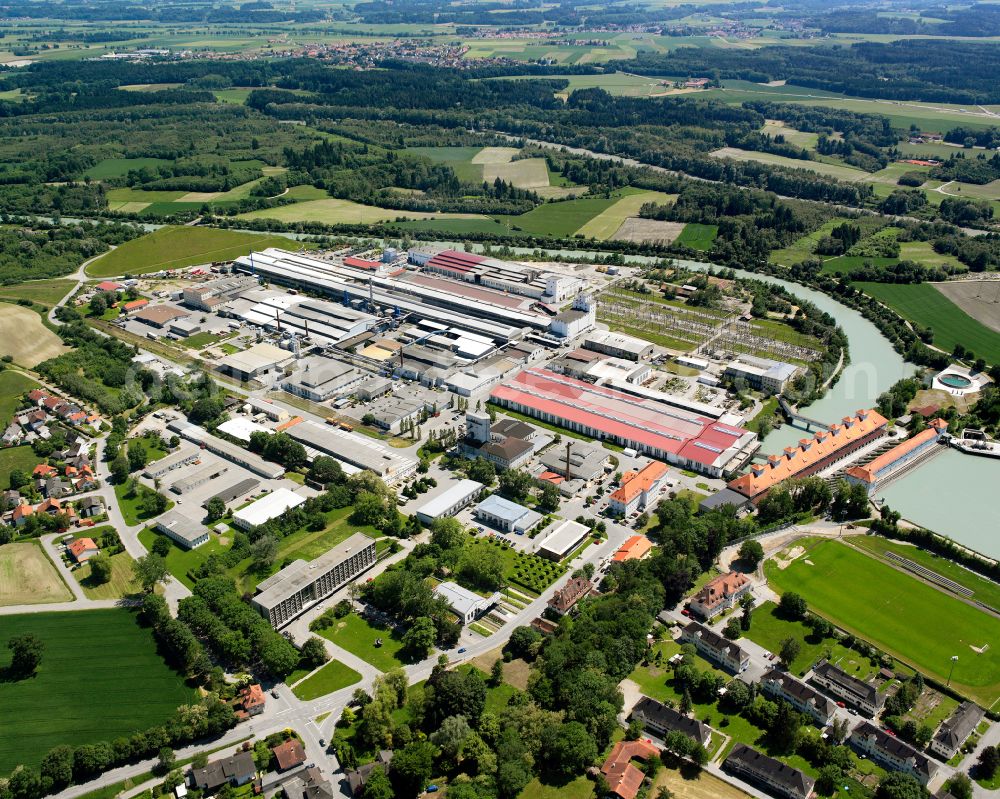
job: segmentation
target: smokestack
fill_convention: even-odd
[[[308,320],[309,319],[304,319],[305,333],[306,338],[308,338],[309,337]]]
[[[570,465],[571,451],[572,442],[567,441],[566,448],[566,472],[565,477],[567,481],[571,480],[571,469]]]
[[[280,311],[276,311],[276,315],[275,317],[277,325],[277,330],[279,333],[283,330],[281,329],[280,316]]]

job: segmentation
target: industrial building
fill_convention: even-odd
[[[463,479],[451,485],[441,493],[425,502],[415,510],[415,514],[420,521],[426,525],[430,525],[435,519],[452,516],[467,506],[479,496],[486,489],[483,484],[473,480]]]
[[[947,434],[948,423],[941,419],[933,419],[928,428],[892,448],[866,464],[848,468],[845,472],[846,479],[850,482],[863,484],[871,495],[882,485],[890,478],[897,476],[917,463],[930,452],[935,451],[936,447]]]
[[[443,600],[458,617],[463,624],[470,623],[487,612],[499,602],[501,594],[495,591],[491,596],[484,597],[451,581],[446,581],[438,584],[434,589],[434,594]]]
[[[185,466],[199,460],[200,456],[199,450],[193,447],[182,444],[176,452],[171,453],[160,459],[149,463],[145,468],[143,474],[149,479],[159,479],[175,469]]]
[[[234,513],[232,519],[233,525],[244,530],[250,530],[280,516],[288,510],[304,503],[305,498],[285,488],[279,488]]]
[[[361,534],[355,534],[310,563],[299,559],[257,585],[252,604],[275,628],[279,628],[313,605],[329,596],[376,563],[376,541]]]
[[[841,424],[833,424],[826,430],[818,430],[812,438],[800,439],[798,447],[786,447],[781,455],[770,455],[766,464],[752,463],[749,472],[729,482],[728,487],[750,501],[757,502],[773,487],[785,480],[796,477],[804,477],[815,474],[846,458],[863,447],[887,433],[888,421],[875,410],[859,410],[852,416],[844,417]]]
[[[241,417],[237,416],[227,420],[217,426],[216,431],[239,441],[246,443],[250,441],[251,437],[254,433],[262,433],[266,435],[273,435],[274,431],[245,417]]]
[[[169,489],[174,493],[182,495],[212,480],[217,479],[227,472],[229,467],[223,464],[217,463],[211,465],[202,467],[191,474],[174,482]]]
[[[527,266],[471,253],[445,249],[424,260],[420,251],[409,259],[414,263],[420,262],[425,271],[437,273],[454,280],[477,284],[501,291],[549,301],[558,302],[571,297],[583,287],[583,282],[578,278],[548,272]]]
[[[733,381],[743,381],[751,388],[773,394],[779,394],[783,392],[790,381],[799,373],[800,369],[792,364],[748,355],[742,355],[736,360],[728,364],[724,370],[723,377]]]
[[[571,309],[560,312],[553,317],[550,324],[550,332],[554,337],[562,339],[574,338],[588,331],[593,330],[596,325],[596,304],[590,294],[579,294],[574,300]]]
[[[370,330],[377,323],[377,318],[348,304],[339,303],[271,290],[258,289],[246,292],[241,299],[231,304],[227,312],[249,324],[257,326],[269,331],[287,335],[295,334],[314,343],[325,344],[336,344]]]
[[[304,421],[287,428],[284,432],[304,446],[308,453],[328,455],[340,462],[345,471],[349,474],[365,469],[372,471],[388,483],[394,483],[404,479],[415,472],[418,464],[416,459],[401,454],[372,439],[335,428],[331,425],[323,425],[310,421]]]
[[[491,394],[491,400],[513,410],[600,440],[607,440],[675,465],[715,477],[749,458],[759,446],[756,433],[678,408],[671,408],[654,401],[560,375],[547,370],[529,368],[521,371],[514,379],[495,388]]]
[[[288,364],[295,358],[293,353],[268,343],[257,343],[245,350],[228,355],[217,362],[216,368],[220,371],[231,375],[243,381],[248,381]]]
[[[609,331],[595,330],[587,335],[584,340],[584,347],[613,357],[636,361],[648,358],[652,355],[654,347],[650,342],[635,337]]]
[[[134,314],[132,318],[154,327],[163,328],[175,320],[181,319],[190,316],[187,312],[173,306],[165,304],[148,306]]]
[[[184,305],[202,311],[215,311],[221,305],[248,290],[259,286],[259,282],[255,277],[246,275],[232,275],[185,288],[182,294],[182,301]]]
[[[501,469],[518,468],[529,460],[535,448],[535,429],[525,423],[508,419],[492,424],[488,414],[470,411],[466,415],[466,436],[461,443],[461,451],[469,458],[483,458]]]
[[[332,358],[317,356],[308,356],[296,362],[294,371],[282,381],[281,386],[287,392],[315,402],[323,402],[333,397],[347,393],[364,379],[364,375],[355,368]]]
[[[171,509],[160,516],[154,523],[155,529],[173,540],[183,548],[191,550],[209,541],[209,532],[201,523],[184,515],[177,510]]]
[[[559,475],[568,480],[578,479],[589,482],[604,474],[610,465],[610,451],[599,445],[574,439],[565,440],[562,446],[550,448],[540,454],[538,459],[548,471]]]
[[[244,411],[255,415],[262,414],[273,422],[283,422],[289,419],[290,413],[282,407],[268,400],[250,396],[243,403]]]
[[[543,518],[542,514],[506,499],[496,494],[492,494],[476,506],[474,513],[476,519],[488,525],[505,533],[524,534],[530,532]]]
[[[591,533],[590,528],[578,522],[571,520],[563,520],[556,525],[553,530],[540,541],[536,550],[537,554],[550,560],[559,561],[563,559],[575,550]]]
[[[276,479],[281,477],[285,471],[283,467],[262,458],[237,445],[213,435],[202,428],[183,420],[176,420],[168,423],[168,429],[189,441],[193,442],[211,452],[251,471],[259,476],[269,479]]]
[[[260,482],[253,478],[245,478],[219,491],[211,497],[206,500],[203,504],[204,507],[213,499],[218,499],[227,505],[240,497],[252,494],[257,491],[260,486]]]

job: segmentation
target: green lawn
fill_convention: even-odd
[[[151,518],[149,514],[141,510],[139,505],[140,501],[139,497],[140,493],[130,497],[126,496],[128,484],[115,484],[114,490],[122,515],[127,525],[131,526],[139,524]],[[172,501],[168,500],[168,511],[175,503]],[[147,488],[148,492],[153,490]]]
[[[311,676],[294,687],[293,692],[300,700],[308,701],[338,690],[351,686],[361,680],[361,675],[351,668],[336,660],[331,660],[318,671]]]
[[[958,343],[990,362],[1000,362],[1000,335],[964,312],[931,284],[886,284],[866,282],[857,282],[852,284],[896,311],[905,318],[933,329],[934,333],[933,345],[950,352]]]
[[[184,550],[171,540],[172,546],[166,557],[168,569],[172,575],[188,588],[193,588],[194,582],[188,576],[188,572],[197,568],[212,554],[225,552],[229,547],[223,545],[215,534],[210,534],[210,541],[192,550]],[[140,532],[138,538],[147,550],[151,550],[153,543],[158,536],[152,528],[146,528]]]
[[[521,231],[534,235],[560,238],[572,236],[589,221],[609,208],[617,202],[618,198],[589,198],[545,203],[524,214],[516,216],[502,216],[498,218],[516,232]]]
[[[30,299],[34,302],[50,306],[54,305],[69,293],[75,284],[72,280],[59,278],[55,279],[37,280],[15,284],[0,286],[0,298],[17,300],[18,299]]]
[[[249,253],[251,249],[259,250],[269,247],[289,247],[293,244],[289,239],[273,235],[246,233],[208,228],[168,226],[127,242],[92,263],[86,270],[91,277],[107,277],[126,274],[140,274],[162,270],[177,269],[198,264],[229,260]]]
[[[827,657],[841,668],[859,679],[866,679],[877,670],[868,659],[830,639],[817,639],[806,625],[799,621],[788,621],[775,614],[777,607],[774,602],[766,602],[753,611],[751,629],[742,635],[773,653],[779,652],[783,639],[791,637],[799,641],[802,650],[789,671],[801,677],[819,660]]]
[[[384,672],[402,666],[403,662],[397,656],[402,647],[402,640],[392,630],[376,628],[354,612],[338,620],[335,626],[318,632],[324,637]],[[382,646],[375,647],[376,638],[382,640]]]
[[[960,657],[954,666],[952,686],[989,709],[1000,695],[1000,653],[996,647],[1000,636],[1000,620],[884,564],[840,542],[831,540],[817,542],[783,571],[770,562],[766,570],[770,585],[780,592],[795,591],[801,594],[813,609],[845,629],[859,635],[890,654],[942,682],[947,680],[952,655]]]
[[[218,334],[207,331],[202,331],[188,336],[180,341],[185,346],[192,349],[202,349],[216,343],[222,337]]]
[[[112,574],[110,581],[103,584],[95,584],[91,578],[91,569],[88,563],[73,571],[73,575],[81,585],[86,596],[91,599],[117,599],[139,593],[142,587],[135,579],[133,575],[133,558],[126,552],[121,552],[111,556]]]
[[[138,625],[131,612],[118,608],[66,613],[46,613],[0,616],[0,640],[6,641],[14,635],[30,632],[42,639],[45,649],[37,675],[31,679],[0,683],[0,774],[9,773],[19,762],[36,766],[49,749],[58,744],[80,745],[125,735],[165,721],[179,705],[195,700],[195,694],[174,671],[168,668],[157,652],[151,631]],[[5,646],[0,652],[0,666],[10,662]]]
[[[913,546],[872,535],[872,536],[852,536],[849,543],[882,556],[887,552],[892,552],[917,563],[973,591],[975,599],[1000,610],[1000,585],[976,574],[958,564],[927,551]]]
[[[718,232],[718,226],[699,223],[687,223],[673,244],[686,246],[696,250],[704,251],[711,250]]]
[[[30,446],[24,445],[0,450],[0,490],[6,490],[10,484],[10,473],[15,470],[25,471],[30,475],[35,466],[43,461],[35,454]]]
[[[20,408],[23,395],[29,391],[40,386],[37,382],[18,372],[7,370],[0,372],[0,426],[7,428],[15,412]],[[6,483],[1,487],[6,488]]]

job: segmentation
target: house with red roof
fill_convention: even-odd
[[[272,752],[277,760],[278,771],[285,771],[298,766],[304,763],[306,759],[306,755],[302,743],[296,738],[291,738],[280,745],[273,747]]]
[[[627,539],[617,551],[613,557],[613,561],[618,562],[622,562],[630,560],[640,560],[644,558],[649,554],[653,547],[652,543],[645,535],[633,535]]]
[[[249,716],[253,716],[258,715],[264,711],[266,703],[266,698],[262,687],[258,684],[252,684],[243,688],[240,694],[240,699],[243,711]]]
[[[34,514],[35,508],[30,504],[24,503],[15,507],[12,513],[11,520],[15,527],[20,527],[24,525],[29,517]]]
[[[703,619],[708,620],[720,613],[735,606],[743,596],[752,590],[752,583],[744,574],[736,572],[730,572],[713,579],[700,589],[692,598],[689,604],[689,610]]]
[[[38,465],[33,469],[32,476],[35,478],[46,479],[57,475],[58,471],[54,466],[44,463]]]
[[[30,391],[27,396],[29,401],[37,405],[48,397],[48,393],[41,389],[35,389]]]
[[[652,505],[665,486],[668,469],[666,465],[658,461],[651,461],[638,472],[632,471],[625,472],[622,476],[622,485],[609,496],[609,509],[614,513],[621,516],[627,516],[634,512],[642,510]]]
[[[600,769],[606,780],[611,794],[622,799],[635,799],[645,777],[645,773],[633,764],[631,760],[638,759],[647,762],[661,754],[653,744],[641,739],[631,741],[624,740],[616,743]]]
[[[112,281],[103,281],[97,284],[96,288],[98,291],[109,292],[117,291],[123,288],[122,284]]]
[[[121,310],[125,313],[129,313],[146,307],[149,303],[148,299],[142,298],[124,303]]]
[[[75,562],[81,564],[85,562],[95,555],[99,554],[99,548],[92,538],[79,538],[70,543],[68,549]]]

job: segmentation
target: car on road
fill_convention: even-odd
[[[273,698],[279,698],[279,695],[277,689],[275,688],[276,689],[272,689],[270,693]]]
[[[842,701],[839,701],[836,703],[839,708],[846,708],[846,704]]]
[[[464,647],[457,649],[458,654],[462,654],[466,652],[467,650],[468,649]]]

